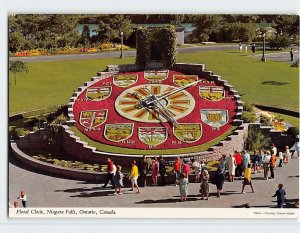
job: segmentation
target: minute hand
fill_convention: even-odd
[[[200,81],[196,81],[196,82],[191,83],[184,86],[180,87],[179,88],[172,91],[168,92],[161,96],[156,99],[159,100],[160,100],[167,97],[177,93],[178,92],[179,92],[185,89],[198,83]],[[147,103],[148,105],[153,103],[157,101],[155,100],[153,100]]]

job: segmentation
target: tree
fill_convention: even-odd
[[[15,86],[16,84],[16,74],[18,73],[22,73],[26,72],[25,73],[29,72],[29,69],[26,62],[23,62],[19,60],[15,61],[10,61],[9,64],[9,71],[13,73],[15,82]]]
[[[99,36],[102,40],[107,41],[120,40],[120,33],[123,32],[124,38],[125,41],[131,34],[132,32],[132,26],[131,21],[129,16],[125,15],[104,15],[99,22],[99,29],[97,30],[98,38]]]
[[[271,139],[268,135],[263,133],[261,129],[253,126],[254,125],[249,125],[247,143],[249,147],[249,149],[253,150],[254,149],[259,149],[266,148],[269,144],[270,146]]]
[[[83,45],[84,47],[88,47],[90,44],[90,30],[88,25],[84,25],[82,33],[80,39],[79,38],[79,43]]]
[[[196,28],[193,32],[193,37],[195,41],[208,41],[210,37],[211,34],[215,34],[219,32],[222,27],[224,18],[220,15],[199,15],[194,17],[194,20],[193,24]]]
[[[228,34],[232,35],[231,36],[231,38],[232,42],[234,40],[248,42],[254,41],[252,40],[255,39],[256,35],[256,29],[254,24],[252,23],[245,23],[238,22],[230,24]]]
[[[269,44],[270,42],[270,47],[276,49],[281,49],[289,47],[291,43],[291,38],[287,35],[279,35],[277,34],[276,36],[270,39]]]
[[[290,37],[295,36],[299,36],[299,16],[295,15],[279,15],[275,20],[276,25],[275,27],[277,31],[278,35],[279,34],[289,35]]]

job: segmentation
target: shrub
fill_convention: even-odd
[[[252,104],[248,102],[243,102],[243,110],[246,111],[250,112],[254,111],[254,108]]]
[[[15,132],[15,135],[20,136],[24,136],[29,134],[31,132],[27,129],[23,128],[16,128],[14,132]]]
[[[259,128],[253,127],[253,125],[249,125],[248,131],[248,135],[247,140],[248,149],[252,150],[255,149],[261,149],[266,147],[270,145],[271,139],[268,135],[264,134],[262,130]]]
[[[269,42],[271,48],[277,49],[281,49],[289,47],[291,43],[291,40],[289,36],[287,35],[276,35],[276,36],[272,38]]]
[[[260,123],[261,123],[268,126],[272,125],[271,121],[273,120],[271,118],[264,115],[261,115],[260,118]]]
[[[243,121],[249,123],[253,123],[257,121],[258,119],[258,118],[255,114],[254,112],[243,111],[242,118]]]
[[[288,127],[287,134],[293,135],[295,137],[299,135],[299,128],[297,127],[290,127],[289,129]]]
[[[53,120],[53,122],[51,123],[56,124],[65,124],[68,119],[64,114],[62,114],[58,116]]]

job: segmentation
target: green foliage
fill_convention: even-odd
[[[149,40],[148,30],[144,28],[139,28],[136,32],[136,64],[142,67],[145,67],[146,63],[149,59],[150,57],[150,52],[149,54],[150,49],[150,45]]]
[[[260,118],[260,123],[262,123],[262,124],[267,126],[271,126],[272,124],[271,125],[272,119],[271,118],[264,115],[261,115]]]
[[[197,28],[193,31],[192,38],[193,36],[193,41],[198,42],[208,41],[210,39],[210,35],[214,34],[219,33],[223,25],[224,21],[224,19],[222,15],[199,15],[194,17],[193,25]]]
[[[291,43],[291,40],[289,36],[287,35],[276,35],[275,37],[271,38],[271,40],[269,42],[271,48],[277,49],[281,49],[289,47]]]
[[[293,127],[288,128],[287,133],[288,134],[293,135],[295,137],[299,135],[299,127],[297,126]]]
[[[18,14],[9,16],[9,51],[14,52],[26,49],[30,49],[41,48],[52,50],[58,47],[70,46],[74,46],[78,39],[78,33],[76,27],[78,20],[81,16],[79,15],[48,14]]]
[[[249,123],[253,123],[257,121],[258,119],[258,118],[255,114],[254,112],[243,111],[242,116],[242,120],[245,122]]]
[[[267,147],[270,145],[271,139],[268,135],[264,134],[263,131],[256,127],[253,127],[253,125],[249,125],[248,132],[248,136],[247,141],[248,149],[252,150],[255,149],[262,149]]]
[[[161,29],[160,32],[161,49],[162,59],[164,63],[165,67],[169,68],[176,63],[176,36],[174,27],[168,27]]]
[[[275,20],[276,26],[275,26],[277,31],[280,35],[281,32],[282,34],[290,36],[290,37],[299,35],[299,16],[297,15],[278,15]]]
[[[29,67],[28,69],[27,63],[19,60],[15,60],[17,61],[9,61],[9,72],[12,72],[14,76],[15,85],[16,85],[16,81],[17,79],[16,74],[19,73],[28,73],[29,71]]]
[[[253,104],[252,104],[249,102],[245,101],[244,103],[243,101],[243,109],[244,111],[253,112],[254,111],[254,107]]]
[[[82,33],[80,38],[78,42],[78,43],[83,45],[83,47],[89,47],[90,45],[90,39],[91,41],[90,34],[90,30],[88,25],[84,25]]]
[[[146,66],[146,62],[150,60],[151,48],[151,43],[152,43],[159,48],[156,48],[160,51],[161,57],[165,67],[168,68],[175,64],[176,60],[176,37],[175,30],[173,26],[168,26],[170,27],[158,28],[152,29],[140,28],[136,31],[137,51],[136,60],[136,64],[142,67]]]
[[[256,39],[256,31],[255,24],[251,23],[246,23],[237,22],[230,24],[230,25],[226,33],[229,35],[230,35],[231,41],[236,40],[238,41],[251,42]]]
[[[59,126],[50,125],[47,130],[47,132],[46,136],[43,140],[44,148],[45,148],[50,151],[58,152],[61,151],[63,145],[64,139],[63,131],[61,127]]]
[[[29,134],[31,132],[27,129],[23,128],[16,128],[14,132],[16,134],[14,135],[21,136],[25,136]]]
[[[65,124],[68,119],[64,114],[60,114],[60,115],[56,117],[52,123],[55,124]]]
[[[99,25],[99,29],[97,30],[96,31],[98,35],[98,36],[102,42],[107,42],[116,40],[120,41],[120,33],[123,32],[125,42],[127,38],[129,38],[132,33],[132,26],[130,18],[128,15],[121,15],[115,14],[113,15],[104,15],[100,17]]]

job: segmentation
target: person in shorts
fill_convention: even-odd
[[[136,164],[136,163],[135,159],[132,163],[132,167],[131,170],[130,175],[129,179],[130,177],[132,187],[130,191],[133,191],[134,189],[135,186],[137,188],[137,192],[139,195],[140,191],[139,187],[137,183],[138,177],[138,168]]]

